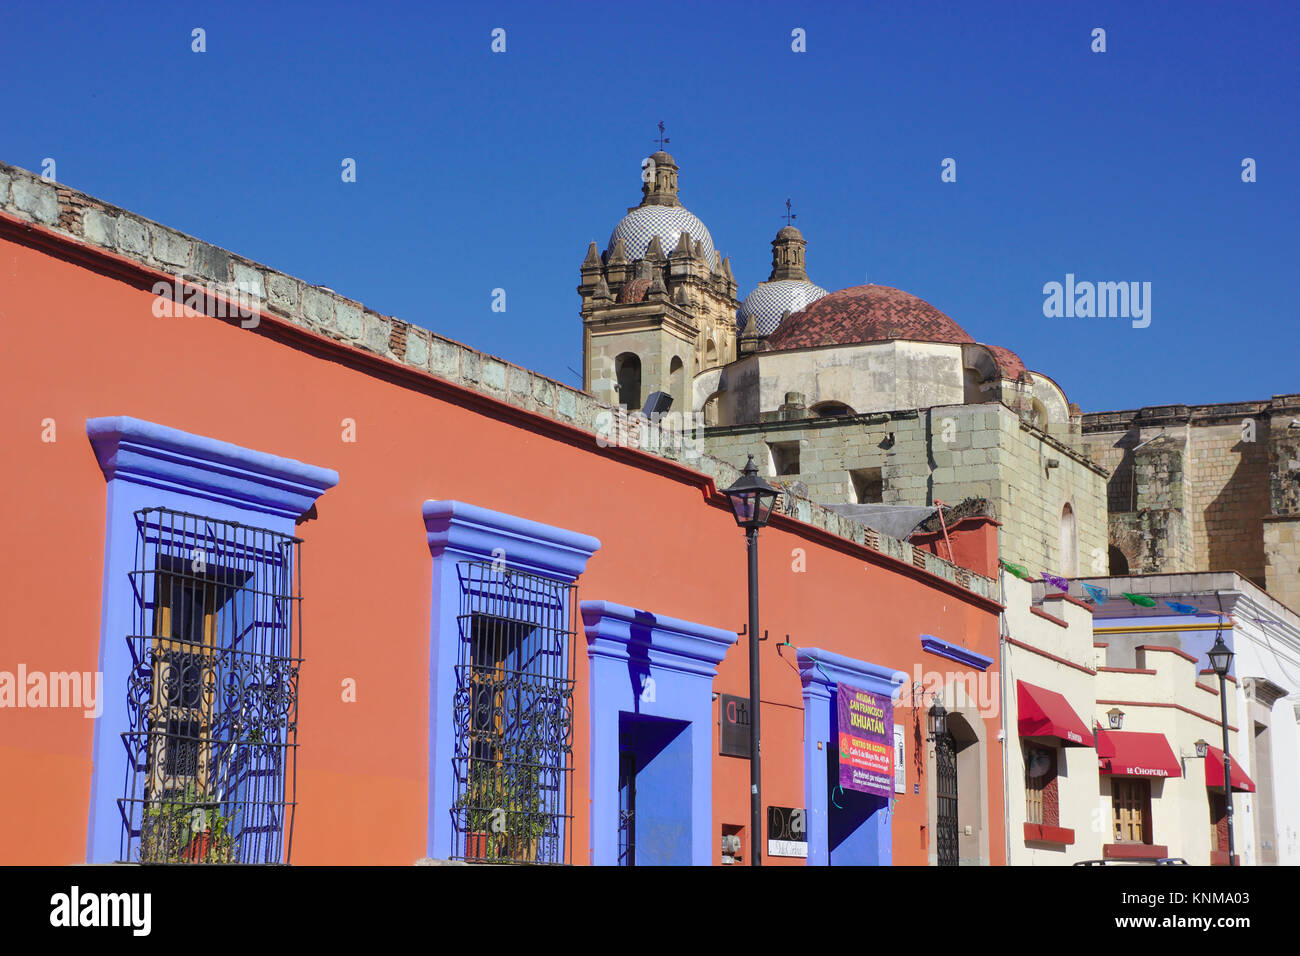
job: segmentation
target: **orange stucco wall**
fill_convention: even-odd
[[[56,241],[37,248],[9,233],[0,237],[0,318],[5,338],[0,373],[4,482],[0,518],[8,546],[0,550],[0,669],[94,670],[99,650],[106,486],[84,431],[87,418],[123,414],[338,470],[342,479],[318,503],[318,517],[302,524],[305,667],[302,671],[294,863],[408,863],[425,854],[428,679],[431,561],[419,508],[426,499],[457,499],[594,535],[604,542],[579,582],[579,599],[605,599],[740,632],[746,620],[744,538],[722,503],[706,501],[701,483],[637,467],[582,435],[552,436],[458,404],[452,386],[413,383],[408,373],[383,374],[338,346],[305,347],[267,321],[256,332],[210,317],[155,318],[149,277],[73,259]],[[951,662],[921,655],[918,636],[925,632],[996,658],[997,615],[977,601],[937,589],[932,581],[877,565],[852,546],[830,547],[788,521],[761,534],[762,623],[772,636],[762,647],[765,805],[803,806],[802,705],[791,649],[778,656],[778,642],[819,647],[912,672],[915,662],[944,671]],[[0,863],[67,863],[85,858],[92,724],[76,710],[0,710]],[[573,860],[587,862],[586,657],[578,635]],[[715,757],[714,826],[748,823],[748,766],[744,760]],[[912,766],[893,818],[895,863],[924,863],[925,788],[912,796]],[[989,792],[986,799],[993,863],[1002,857],[1001,759],[995,718],[986,727]],[[748,693],[744,639],[721,664],[715,692]],[[342,441],[342,419],[356,421],[356,443]],[[342,701],[341,683],[355,678],[357,702]],[[55,421],[56,441],[41,441],[46,418]],[[795,548],[805,549],[806,571],[795,570]]]

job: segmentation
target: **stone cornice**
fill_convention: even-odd
[[[842,683],[874,693],[893,697],[908,677],[903,671],[858,660],[817,648],[805,648],[797,651],[798,669],[805,693],[818,693],[825,695],[832,693],[836,685]]]
[[[90,418],[85,428],[106,480],[120,480],[221,502],[254,511],[295,519],[310,509],[320,494],[339,483],[338,472],[127,416]]]
[[[716,675],[716,668],[739,637],[734,632],[603,601],[583,601],[580,605],[590,656],[635,663],[639,660],[659,668],[710,679]]]
[[[1275,412],[1283,412],[1286,406],[1283,402],[1249,400],[1241,402],[1196,405],[1178,404],[1112,411],[1089,412],[1082,416],[1083,434],[1108,433],[1132,429],[1163,426],[1228,424],[1237,423],[1244,417],[1266,417]]]
[[[583,572],[589,559],[602,545],[597,538],[459,501],[429,501],[424,502],[422,511],[431,552],[436,558],[448,552],[461,559],[488,562],[498,561],[511,569],[574,580]]]

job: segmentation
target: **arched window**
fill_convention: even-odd
[[[686,404],[684,386],[684,371],[682,358],[675,356],[671,360],[669,369],[668,392],[672,396],[674,409],[684,411]]]
[[[1123,552],[1116,545],[1110,545],[1108,550],[1109,572],[1110,576],[1127,576],[1130,572],[1129,563]]]
[[[631,411],[639,411],[641,407],[641,361],[635,353],[621,353],[615,360],[619,403]]]
[[[1063,508],[1060,520],[1060,561],[1061,573],[1067,577],[1077,575],[1077,544],[1075,516],[1071,506],[1067,501]]]
[[[714,340],[710,338],[707,340],[705,356],[705,368],[710,368],[715,366],[718,361],[717,348]]]

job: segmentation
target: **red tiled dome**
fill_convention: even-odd
[[[991,345],[984,345],[993,355],[999,366],[1003,378],[1014,380],[1019,378],[1026,370],[1022,361],[1016,353],[1003,347]]]
[[[618,294],[617,303],[638,303],[645,300],[652,281],[646,278],[634,278],[625,284]]]
[[[787,317],[766,340],[767,348],[778,350],[833,345],[843,345],[900,339],[961,344],[974,343],[974,339],[951,319],[920,298],[898,289],[877,285],[865,285],[837,291],[823,297],[802,310]]]

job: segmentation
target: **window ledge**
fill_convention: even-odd
[[[1073,845],[1075,841],[1074,829],[1040,824],[1024,823],[1024,837],[1026,842],[1047,843],[1065,846]]]
[[[1115,843],[1103,845],[1103,859],[1160,859],[1168,857],[1168,848],[1164,845],[1154,845],[1130,843]]]

